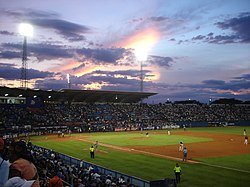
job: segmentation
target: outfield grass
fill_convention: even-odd
[[[231,126],[229,127],[207,127],[191,128],[187,128],[187,130],[193,131],[202,132],[217,133],[228,134],[243,135],[243,131],[245,128],[250,136],[250,127],[241,127]]]
[[[91,145],[90,143],[74,140],[73,139],[68,141],[58,142],[50,138],[46,139],[43,136],[33,138],[35,144],[69,155],[112,169],[147,180],[154,180],[166,178],[174,178],[173,168],[175,165],[176,161],[169,160],[152,156],[137,154],[131,154],[127,152],[115,150],[110,148],[101,146],[100,149],[107,152],[107,154],[98,153],[95,159],[90,159],[88,150]],[[226,186],[233,187],[248,186],[250,179],[250,154],[246,154],[244,155],[230,156],[217,158],[199,159],[201,161],[205,163],[210,164],[229,167],[249,171],[247,172],[243,172],[200,164],[180,163],[183,171],[181,184],[179,186],[183,187],[188,186],[208,186],[206,187],[214,186],[222,187]],[[144,138],[142,142],[136,139],[146,135],[145,134],[135,133],[97,133],[83,134],[85,138],[89,135],[89,139],[93,142],[97,140],[101,142],[118,146],[139,145],[170,145],[176,143],[179,139],[178,135],[174,135],[168,136],[164,134],[154,134],[154,131],[150,131],[150,141]],[[221,132],[219,133],[236,134],[243,134],[243,127],[231,127],[229,128],[198,128],[190,129],[191,131],[214,132],[214,130]],[[191,137],[185,136],[185,142],[210,141],[202,138]],[[75,137],[80,136],[77,133]],[[171,141],[172,138],[176,140]]]
[[[144,133],[129,133],[125,132],[107,133],[95,133],[88,138],[93,141],[93,142],[97,140],[98,141],[106,144],[110,144],[118,146],[159,146],[179,144],[180,140],[181,140],[186,143],[205,142],[209,141],[213,141],[213,139],[211,138],[194,137],[179,135],[173,135],[169,136],[166,134],[155,134],[160,132],[162,131],[151,131],[153,132],[149,132],[149,136],[147,138],[144,131]]]

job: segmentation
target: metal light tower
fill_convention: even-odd
[[[27,54],[27,37],[33,35],[33,28],[30,24],[24,23],[23,23],[19,25],[19,32],[23,37],[24,35],[23,46],[22,60],[21,75],[20,85],[22,88],[26,88],[28,87],[27,74],[27,59],[28,61]]]
[[[144,79],[143,70],[143,62],[147,60],[147,56],[148,56],[147,52],[148,51],[143,48],[144,49],[139,48],[141,49],[136,49],[135,51],[135,55],[137,60],[140,64],[140,92],[143,92],[144,87],[143,86]]]
[[[140,85],[140,91],[143,92],[143,79],[144,81],[143,72],[143,62],[141,59],[140,64],[141,68],[140,66],[141,70],[140,68],[140,82],[141,80]]]
[[[67,74],[67,79],[68,87],[70,90],[71,86],[70,74]]]
[[[24,36],[23,47],[22,61],[21,74],[21,81],[20,83],[22,88],[27,88],[27,38],[28,37]]]

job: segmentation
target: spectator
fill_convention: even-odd
[[[49,181],[49,187],[63,187],[63,184],[62,179],[57,176],[57,172],[56,171],[52,171],[52,173],[51,171],[52,177]]]
[[[39,179],[37,171],[37,169],[33,163],[31,162],[32,158],[27,149],[26,144],[24,141],[17,141],[19,142],[14,142],[10,145],[9,149],[10,155],[10,161],[11,163],[9,171],[9,178],[16,177],[22,177],[23,179],[30,180],[35,180],[35,181],[32,185],[32,187],[40,187],[39,183]]]
[[[4,141],[1,137],[0,139],[0,187],[4,187],[3,186],[8,179],[9,169],[10,164],[9,161],[4,160],[7,158],[5,158],[6,154],[6,150]]]
[[[4,187],[31,187],[35,181],[36,180],[30,180],[28,181],[19,177],[12,177],[14,178],[10,178],[5,184]]]
[[[77,178],[76,177],[73,181],[73,187],[86,187],[81,183],[82,181],[82,180]]]

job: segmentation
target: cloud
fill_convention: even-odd
[[[137,78],[141,75],[141,71],[140,70],[136,70],[130,69],[131,70],[126,70],[110,71],[105,71],[97,70],[90,73],[93,74],[103,74],[107,76],[110,76],[115,77],[116,75],[120,76],[127,77],[127,76]],[[147,75],[148,74],[153,73],[149,70],[143,70],[143,73],[146,77]]]
[[[83,62],[83,64],[74,70],[84,67],[84,60],[91,61],[92,63],[97,65],[102,64],[109,64],[118,65],[116,64],[128,66],[135,62],[131,49],[117,48],[99,48],[95,49],[87,48],[70,48],[64,45],[57,45],[48,43],[44,43],[36,44],[32,43],[28,45],[27,49],[28,53],[28,57],[32,56],[37,58],[39,61],[48,60],[68,58],[71,58],[78,61]],[[22,45],[14,43],[1,43],[2,51],[0,54],[0,58],[8,59],[17,58],[21,58]]]
[[[13,36],[15,35],[15,33],[7,31],[0,31],[1,36],[2,35],[6,35]]]
[[[220,28],[224,30],[230,29],[230,30],[234,31],[235,35],[236,35],[240,38],[240,42],[250,43],[250,12],[246,12],[241,14],[237,17],[225,20],[224,22],[217,22],[216,25]]]
[[[65,46],[48,44],[44,43],[39,43],[41,44],[28,44],[27,50],[28,52],[28,56],[32,56],[36,57],[39,61],[56,59],[61,58],[69,58],[73,57],[73,54],[71,50],[66,48]],[[5,49],[10,51],[3,51],[1,57],[2,58],[14,58],[15,56],[20,58],[20,54],[18,57],[17,55],[18,53],[14,51],[20,50],[19,51],[23,50],[22,49],[22,45],[21,44],[9,43],[3,43],[2,46]]]
[[[85,40],[85,37],[82,35],[88,33],[92,30],[89,27],[81,25],[67,21],[60,19],[44,19],[38,18],[40,19],[31,19],[30,22],[34,25],[40,26],[41,27],[55,30],[58,34],[60,34],[66,39],[70,41],[81,41]]]
[[[165,57],[150,55],[148,58],[147,62],[153,65],[156,65],[160,67],[169,68],[174,61],[171,57]]]
[[[21,70],[20,68],[16,68],[14,64],[0,63],[0,77],[7,80],[13,80],[20,79],[21,77]],[[40,71],[33,69],[27,69],[27,79],[30,80],[30,79],[43,78],[55,76],[53,72],[44,71]]]
[[[240,43],[250,43],[250,12],[246,12],[241,14],[237,17],[232,18],[224,20],[225,21],[216,22],[215,25],[222,30],[229,31],[231,32],[231,34],[225,35],[214,35],[214,33],[210,33],[205,36],[206,35],[199,35],[192,38],[193,41],[198,40],[209,43],[221,44]]]
[[[192,38],[192,40],[202,40],[207,37],[205,36],[199,35],[197,36]]]
[[[21,52],[9,51],[4,51],[0,52],[0,58],[8,59],[21,58],[22,55]]]
[[[234,79],[248,80],[250,80],[250,74],[244,74],[238,77],[234,77]]]
[[[91,60],[96,64],[103,64],[107,63],[114,64],[114,65],[118,64],[118,60],[124,59],[125,56],[131,54],[128,52],[130,51],[123,48],[101,48],[95,49],[88,48],[84,48],[76,50],[79,55],[84,55],[84,58]]]
[[[169,20],[169,18],[164,16],[159,16],[155,17],[151,17],[148,19],[156,22],[160,22],[164,21]]]
[[[227,82],[220,80],[204,80],[201,85],[198,85],[199,87],[215,89],[224,90],[239,91],[243,89],[249,89],[250,82],[249,79],[249,74],[244,74],[243,77],[242,75],[240,80],[239,77],[236,79],[234,78],[230,80]]]
[[[7,16],[14,18],[16,22],[28,22],[34,25],[47,29],[51,29],[62,36],[63,38],[68,40],[72,42],[77,41],[85,41],[86,39],[84,35],[84,34],[89,33],[91,32],[91,28],[86,26],[67,21],[60,18],[59,14],[49,11],[45,11],[29,9],[25,9],[23,10],[3,10],[1,14]]]
[[[220,85],[224,85],[225,83],[225,81],[219,80],[205,80],[201,82],[208,85],[216,85],[216,86]]]

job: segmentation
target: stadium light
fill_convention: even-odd
[[[19,33],[23,36],[28,37],[32,37],[33,35],[33,26],[31,24],[27,23],[21,23],[19,26]]]

